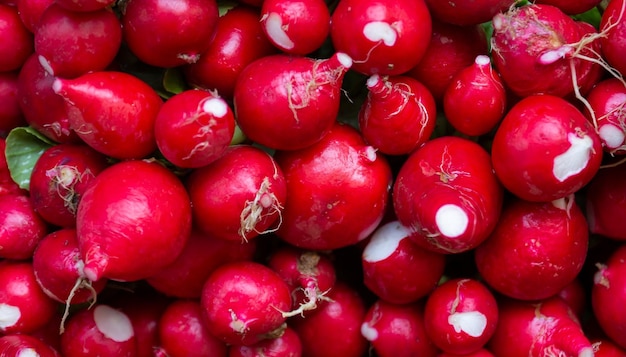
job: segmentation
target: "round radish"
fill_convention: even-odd
[[[18,94],[19,72],[17,71],[13,71],[9,72],[0,72],[0,137],[6,137],[11,130],[20,126],[26,126],[27,124],[21,111]]]
[[[399,75],[416,66],[425,53],[432,30],[431,17],[424,0],[419,0],[388,2],[353,0],[340,0],[333,12],[331,18],[330,38],[335,49],[347,54],[354,60],[353,69],[367,75],[377,74],[384,75]]]
[[[0,3],[0,30],[3,40],[0,44],[0,72],[7,72],[17,70],[23,65],[28,58],[34,51],[33,35],[21,20],[17,7]]]
[[[626,36],[626,0],[612,0],[602,14],[600,26],[600,32],[604,34],[599,40],[603,56],[606,60],[615,70],[621,74],[626,73],[626,61],[623,55],[626,51],[626,42],[623,40]]]
[[[35,210],[26,194],[8,194],[4,195],[0,195],[0,258],[16,260],[23,260],[30,259],[40,240],[48,233],[49,229],[48,225]]]
[[[292,328],[287,327],[280,336],[275,338],[264,340],[250,346],[231,346],[229,352],[228,357],[279,357],[283,356],[298,357],[303,355],[302,345],[298,335]]]
[[[351,58],[343,53],[335,53],[331,58],[314,60],[306,57],[294,57],[283,54],[262,57],[246,66],[238,78],[234,94],[234,107],[237,121],[241,129],[250,140],[273,149],[286,150],[302,149],[319,141],[328,133],[336,119],[339,110],[341,85],[345,74],[352,64]],[[266,94],[258,97],[258,93]]]
[[[602,0],[581,0],[577,1],[563,0],[535,0],[534,3],[541,4],[548,4],[557,7],[567,14],[574,15],[581,14],[592,9],[600,4]]]
[[[582,212],[574,200],[573,196],[545,203],[524,201],[519,199],[513,199],[504,207],[496,228],[489,238],[475,250],[475,260],[478,270],[486,283],[502,294],[521,300],[536,300],[546,298],[556,294],[573,281],[581,270],[586,257],[588,242],[587,222]]]
[[[287,198],[281,224],[276,233],[282,240],[301,248],[321,250],[332,249],[349,246],[365,239],[381,222],[387,205],[392,178],[391,169],[385,158],[376,153],[375,149],[365,143],[357,130],[349,126],[337,123],[321,141],[307,148],[299,150],[277,152],[275,157],[286,178],[287,188]]]
[[[546,202],[565,197],[576,192],[590,181],[599,169],[603,152],[600,139],[593,126],[578,109],[564,99],[549,95],[538,95],[527,97],[519,101],[507,112],[495,134],[491,150],[494,170],[504,187],[517,196],[525,200]]]
[[[624,179],[626,172],[626,165],[622,164],[616,166],[603,168],[599,170],[585,190],[586,214],[588,221],[590,232],[621,241],[626,241],[626,227],[620,222],[626,213],[626,206],[622,203],[626,202],[626,183]]]
[[[401,167],[393,186],[393,199],[394,209],[399,221],[409,229],[411,239],[424,248],[442,253],[459,253],[475,248],[487,238],[497,223],[503,200],[503,189],[493,172],[490,156],[481,146],[471,140],[450,136],[444,136],[429,141],[412,154]]]
[[[117,163],[101,172],[83,195],[77,211],[77,232],[81,254],[85,263],[84,272],[89,280],[94,281],[104,278],[127,281],[147,278],[174,261],[182,250],[189,235],[191,227],[191,210],[189,198],[183,184],[172,172],[155,162],[131,160]]]
[[[608,78],[597,83],[588,93],[586,97],[589,107],[585,112],[587,118],[591,120],[597,130],[605,151],[614,154],[621,155],[626,154],[626,84],[616,78]]]
[[[618,249],[613,252],[607,261],[603,264],[598,264],[598,270],[595,274],[594,279],[594,284],[591,290],[591,294],[592,310],[602,330],[618,345],[622,348],[626,348],[626,322],[623,318],[626,313],[626,309],[623,302],[626,297],[626,245],[621,245]]]
[[[515,4],[516,0],[489,0],[471,1],[471,2],[459,0],[444,1],[432,0],[425,0],[433,16],[444,22],[462,26],[469,25],[475,25],[487,22],[495,15],[507,9]]]
[[[0,337],[0,350],[4,356],[27,357],[60,357],[58,351],[37,338],[27,334],[10,334]]]

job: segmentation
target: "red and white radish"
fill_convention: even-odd
[[[470,2],[459,0],[444,1],[432,0],[425,0],[432,15],[441,21],[461,26],[472,25],[477,25],[491,20],[494,15],[506,10],[515,4],[516,0],[483,0]]]
[[[263,340],[250,346],[230,346],[228,357],[280,357],[284,356],[293,357],[298,357],[303,355],[302,346],[299,336],[293,329],[288,326],[284,330],[280,336],[271,339]]]
[[[4,195],[0,195],[0,258],[16,260],[26,260],[31,258],[35,249],[41,240],[50,230],[49,226],[35,210],[29,199],[28,195],[24,194],[8,194]]]
[[[602,14],[601,22],[599,26],[599,31],[605,35],[599,40],[603,57],[613,69],[623,76],[626,72],[626,61],[623,54],[626,52],[626,42],[623,40],[626,36],[626,0],[614,0],[609,2]]]
[[[585,190],[584,201],[585,199],[586,216],[588,221],[589,231],[594,234],[598,234],[609,238],[621,241],[626,241],[626,228],[622,222],[622,218],[626,213],[626,207],[623,202],[626,202],[626,183],[624,179],[626,172],[626,165],[622,164],[620,165],[603,168],[595,175]]]
[[[626,313],[626,309],[623,302],[626,297],[626,246],[622,245],[612,253],[607,261],[598,263],[598,271],[595,273],[591,290],[591,296],[592,310],[595,317],[602,330],[613,341],[622,348],[626,348],[626,321],[622,318]]]
[[[7,72],[17,70],[23,65],[28,58],[34,51],[33,35],[24,24],[21,19],[17,7],[6,4],[0,4],[0,33],[2,33],[3,40],[0,46],[0,72]]]
[[[588,93],[585,98],[589,106],[584,113],[597,129],[605,151],[617,155],[621,155],[626,154],[626,83],[616,78],[607,78],[597,83]]]
[[[60,357],[59,352],[39,339],[27,334],[8,334],[0,337],[0,350],[4,356],[29,357]]]

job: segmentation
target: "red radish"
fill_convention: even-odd
[[[294,317],[292,326],[299,336],[302,344],[304,357],[360,357],[365,355],[368,345],[367,340],[361,335],[360,328],[366,313],[365,303],[357,291],[342,282],[337,282],[328,295],[329,301],[324,302],[314,311],[304,317]]]
[[[103,70],[112,62],[119,50],[122,40],[122,31],[120,21],[110,9],[103,9],[86,12],[77,12],[66,9],[54,2],[42,14],[34,33],[34,46],[40,62],[51,75],[69,78],[74,78],[91,71]]]
[[[286,186],[284,174],[271,155],[256,147],[243,144],[228,148],[221,158],[211,164],[194,170],[188,178],[186,184],[193,208],[194,224],[202,232],[217,238],[240,242],[252,239],[262,233],[274,231],[273,224],[282,222],[282,213],[286,198]]]
[[[436,357],[495,357],[493,353],[492,353],[488,350],[483,348],[473,353],[465,354],[463,355],[451,354],[444,352],[439,353]]]
[[[39,158],[33,168],[29,184],[30,202],[38,214],[46,221],[56,226],[63,227],[75,227],[77,207],[84,192],[98,174],[109,165],[105,156],[84,144],[58,144],[47,149]]]
[[[121,19],[123,27],[123,37],[129,48],[140,60],[150,65],[161,67],[173,67],[196,62],[201,54],[207,49],[213,38],[218,17],[218,7],[215,0],[189,0],[179,1],[174,4],[155,0],[131,0],[125,3]],[[151,16],[145,16],[148,12]]]
[[[427,141],[433,132],[435,127],[437,107],[433,96],[425,86],[413,78],[406,76],[381,77],[376,74],[369,77],[366,83],[369,92],[359,112],[359,128],[366,141],[382,153],[390,155],[401,155],[410,153]]]
[[[408,357],[412,356],[433,357],[437,355],[438,348],[432,342],[426,334],[424,323],[424,307],[422,303],[400,304],[394,304],[377,299],[368,309],[361,326],[361,334],[366,338],[377,355],[381,357]]]
[[[585,190],[585,205],[590,233],[597,234],[620,241],[626,241],[626,227],[621,223],[622,219],[626,213],[626,208],[624,204],[626,200],[626,183],[623,178],[626,173],[626,165],[622,164],[616,166],[603,168],[599,170]]]
[[[286,320],[282,313],[288,311],[292,307],[291,293],[287,285],[278,274],[266,266],[259,263],[251,262],[233,262],[221,265],[208,278],[203,289],[201,303],[209,332],[227,344],[242,345],[250,345],[265,339],[275,337],[279,334]]]
[[[223,155],[226,149],[230,145],[235,129],[235,121],[233,113],[227,102],[216,94],[205,90],[191,89],[177,94],[168,99],[161,108],[155,120],[155,137],[158,148],[166,159],[175,165],[185,168],[196,168],[208,165]]]
[[[299,336],[292,328],[287,327],[280,336],[272,339],[264,340],[250,346],[239,346],[235,345],[230,347],[228,357],[280,357],[284,356],[295,357],[303,356],[302,345]]]
[[[16,0],[15,5],[17,8],[21,19],[25,26],[30,32],[34,33],[37,25],[41,16],[47,7],[56,0]]]
[[[382,300],[396,304],[405,304],[415,302],[429,294],[435,287],[443,275],[446,261],[445,255],[421,248],[409,239],[410,231],[397,221],[392,221],[380,226],[374,231],[362,252],[363,281],[366,287]]]
[[[160,344],[162,350],[168,357],[191,357],[195,356],[200,357],[204,356],[221,357],[227,357],[227,347],[225,343],[209,333],[207,324],[204,319],[202,308],[199,301],[195,300],[180,299],[172,302],[167,306],[160,319],[158,327]]]
[[[463,134],[470,136],[477,136],[486,134],[496,127],[503,117],[507,108],[507,93],[499,74],[493,69],[490,58],[486,55],[478,55],[472,65],[458,72],[453,78],[443,96],[443,109],[448,122],[457,130]]]
[[[27,195],[28,192],[26,190],[22,190],[16,182],[12,179],[10,171],[9,171],[5,153],[6,149],[6,140],[0,136],[0,196],[9,194],[13,194],[20,195],[20,194]]]
[[[48,321],[52,319],[56,311],[57,303],[46,295],[37,282],[33,269],[32,263],[28,261],[19,261],[3,260],[0,264],[0,332],[4,334],[23,333],[27,334],[35,331],[46,325]]]
[[[116,0],[54,0],[57,4],[67,9],[72,11],[83,12],[95,11],[109,7],[115,5]]]
[[[503,189],[493,172],[490,157],[484,148],[470,140],[452,136],[444,136],[429,141],[411,155],[401,167],[393,186],[393,199],[394,209],[399,221],[409,229],[411,239],[424,248],[441,253],[459,253],[473,249],[485,240],[495,227],[499,217],[503,199]]]
[[[557,297],[553,297],[548,299],[536,302],[529,302],[513,300],[505,300],[499,303],[499,321],[495,332],[488,345],[488,349],[496,356],[521,357],[536,356],[563,356],[594,357],[593,347],[584,334],[578,321],[573,315],[567,304]]]
[[[155,162],[130,160],[114,164],[100,173],[83,195],[77,211],[77,232],[81,254],[85,263],[84,272],[89,280],[94,281],[104,278],[126,281],[145,279],[173,262],[183,249],[191,228],[191,209],[188,195],[181,181],[172,172]]]
[[[340,98],[340,91],[344,76],[352,64],[351,58],[343,53],[335,53],[330,59],[314,59],[306,57],[295,57],[284,54],[265,56],[249,64],[239,75],[234,92],[234,107],[237,121],[241,129],[250,140],[273,149],[286,150],[302,149],[319,141],[328,133],[336,119],[339,110]],[[259,97],[257,93],[266,93]]]
[[[337,123],[321,141],[307,148],[299,150],[277,152],[275,156],[278,163],[285,175],[287,184],[287,198],[281,224],[276,233],[283,240],[295,246],[307,249],[322,250],[334,249],[351,245],[363,240],[369,236],[382,220],[388,202],[392,176],[389,164],[384,157],[376,153],[375,149],[365,143],[357,130],[349,126]]]
[[[398,75],[406,72],[416,66],[426,51],[432,31],[432,25],[430,13],[424,0],[387,2],[351,0],[340,0],[332,13],[330,35],[334,48],[349,55],[354,61],[353,69],[363,74]]]
[[[0,33],[2,33],[3,40],[0,45],[0,72],[5,72],[17,70],[21,67],[28,58],[34,52],[33,35],[23,23],[19,15],[17,7],[4,4],[0,4]]]
[[[124,313],[105,304],[99,304],[93,308],[80,310],[71,316],[67,323],[65,332],[61,336],[61,351],[64,357],[95,356],[109,356],[132,357],[136,355],[136,343],[132,324],[129,318]]]
[[[295,55],[306,55],[320,48],[330,33],[330,12],[324,0],[264,0],[261,10],[261,21],[264,33],[273,44],[283,52]]]
[[[590,339],[593,345],[594,351],[594,357],[621,357],[626,356],[626,350],[619,347],[612,342],[608,339],[601,339]]]
[[[56,78],[52,84],[53,91],[64,98],[67,104],[67,113],[71,127],[85,143],[103,154],[119,159],[133,159],[142,158],[153,152],[157,147],[154,135],[154,123],[159,110],[162,105],[162,101],[158,94],[146,83],[131,74],[113,71],[102,71],[85,74],[75,79],[68,79]]]
[[[260,9],[253,8],[248,6],[240,5],[229,10],[217,20],[215,35],[207,50],[201,54],[197,62],[183,66],[183,71],[186,81],[193,86],[217,91],[219,95],[227,100],[232,100],[236,81],[245,66],[257,59],[275,53],[276,49],[264,34],[260,21]]]
[[[4,356],[29,357],[29,356],[40,357],[60,357],[60,354],[53,348],[37,338],[26,334],[9,334],[0,337],[0,350]]]
[[[489,238],[475,250],[475,261],[479,272],[486,283],[502,294],[521,300],[535,300],[547,298],[558,293],[575,279],[581,270],[586,257],[588,242],[587,222],[584,215],[572,196],[546,203],[512,199],[503,209],[502,214],[494,231]]]
[[[600,43],[602,55],[606,60],[618,73],[622,74],[626,73],[626,61],[623,55],[626,51],[626,42],[623,40],[626,36],[626,0],[612,0],[602,14],[599,31],[605,35],[599,39]]]
[[[577,278],[567,285],[562,289],[558,292],[558,296],[564,300],[568,305],[574,314],[581,320],[586,312],[588,299],[587,292],[581,280]]]
[[[35,210],[26,194],[7,194],[5,195],[0,195],[0,258],[16,260],[25,260],[31,258],[34,251],[42,238],[48,233],[49,229],[48,225]]]
[[[574,15],[581,14],[592,9],[600,4],[602,0],[581,0],[577,1],[561,0],[535,0],[534,3],[539,4],[548,4],[559,8],[565,13],[570,15]]]
[[[613,154],[622,155],[626,153],[626,84],[617,78],[608,78],[597,83],[587,94],[586,99],[589,105],[588,110],[584,112],[588,118],[593,122],[597,130],[605,151]]]
[[[496,299],[490,290],[478,280],[466,278],[457,278],[447,281],[438,286],[427,298],[424,311],[424,323],[426,334],[437,347],[448,353],[461,355],[475,352],[483,348],[495,332],[498,321],[498,308]]]
[[[441,21],[461,26],[470,25],[477,25],[491,20],[493,16],[509,8],[515,4],[516,0],[483,0],[470,2],[458,0],[445,1],[429,0],[425,0],[433,16]]]
[[[10,72],[0,72],[0,137],[6,137],[11,130],[19,126],[26,126],[27,124],[21,111],[18,94],[18,80],[19,76],[17,71],[12,71]]]
[[[626,348],[626,321],[622,318],[626,313],[626,309],[623,302],[626,297],[626,245],[621,245],[612,253],[607,261],[603,263],[598,263],[598,270],[594,276],[594,284],[591,290],[591,294],[592,310],[597,321],[604,333],[614,342],[622,348]]]
[[[564,99],[550,95],[537,95],[524,98],[518,102],[507,112],[495,134],[492,145],[492,161],[495,172],[503,185],[516,196],[526,200],[547,202],[564,197],[576,192],[589,182],[597,172],[600,166],[603,152],[600,139],[593,126],[578,109]]]
[[[203,284],[208,277],[217,267],[228,262],[237,261],[252,260],[256,251],[257,244],[254,239],[243,245],[240,241],[233,241],[221,239],[201,233],[197,229],[193,229],[182,252],[173,263],[147,278],[146,282],[158,291],[166,295],[181,298],[201,298]]]

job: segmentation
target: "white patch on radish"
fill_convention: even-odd
[[[106,337],[116,342],[123,342],[127,341],[134,336],[134,332],[132,324],[127,315],[120,311],[106,305],[99,305],[94,310],[93,315],[96,326],[101,333]]]
[[[373,21],[366,24],[363,29],[363,35],[369,40],[373,42],[378,42],[382,41],[386,46],[393,46],[397,39],[397,33],[395,29],[388,23],[383,21]]]
[[[382,78],[377,74],[373,74],[367,79],[366,84],[367,88],[371,89],[372,88],[379,84],[382,80]]]
[[[294,42],[290,39],[284,28],[281,16],[277,13],[272,12],[264,16],[265,20],[265,29],[268,36],[278,47],[289,50],[294,48],[295,46]]]
[[[478,311],[470,311],[466,312],[460,312],[454,313],[448,316],[448,323],[454,327],[455,332],[459,333],[463,332],[467,334],[472,337],[480,337],[484,332],[487,325],[487,320],[486,316],[482,313]]]
[[[540,55],[539,60],[541,64],[549,65],[561,59],[563,59],[569,54],[573,52],[573,48],[569,46],[562,46],[554,50],[547,51]]]
[[[38,55],[38,60],[40,64],[43,68],[49,75],[54,76],[54,71],[50,64],[50,62],[43,56],[42,55]]]
[[[585,347],[579,351],[578,357],[594,357],[595,355],[595,353],[593,347]]]
[[[364,152],[365,155],[364,155],[367,159],[368,161],[372,162],[376,161],[377,157],[376,151],[377,151],[374,147],[370,146],[366,146]]]
[[[361,335],[367,340],[371,342],[377,340],[378,336],[378,331],[374,328],[367,322],[363,322],[361,326]]]
[[[445,204],[438,209],[435,215],[435,220],[438,230],[446,237],[454,238],[464,234],[467,229],[469,222],[469,218],[466,212],[462,208],[457,205],[451,204]]]
[[[0,305],[0,329],[5,329],[9,327],[13,326],[20,320],[21,316],[21,311],[18,307],[2,303]]]
[[[353,61],[351,57],[347,54],[342,52],[337,52],[336,55],[336,57],[340,64],[345,68],[351,68]]]
[[[490,57],[486,55],[478,55],[475,59],[475,64],[479,65],[480,66],[485,66],[490,64],[491,62]]]
[[[586,135],[581,137],[574,133],[568,133],[568,140],[571,145],[565,152],[555,157],[553,161],[553,174],[556,179],[561,182],[579,173],[587,167],[593,147],[593,141],[590,136]]]
[[[40,357],[40,355],[35,349],[31,348],[26,348],[21,350],[17,353],[16,357]]]
[[[207,113],[219,118],[224,117],[228,112],[228,106],[224,100],[220,98],[209,98],[202,103],[202,110]]]
[[[626,135],[622,129],[612,124],[606,124],[599,127],[598,132],[600,137],[604,142],[609,149],[615,149],[621,146],[624,142]]]
[[[400,242],[409,236],[409,230],[398,221],[392,221],[382,226],[375,231],[370,240],[364,249],[362,255],[364,260],[371,263],[383,261],[391,256],[398,248]]]

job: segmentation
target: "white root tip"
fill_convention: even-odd
[[[339,62],[343,67],[348,69],[352,67],[353,62],[352,58],[347,54],[342,52],[338,52],[337,54],[336,52],[336,57]]]
[[[467,334],[472,337],[476,338],[482,336],[486,328],[487,324],[487,320],[486,316],[482,313],[478,311],[470,311],[466,312],[460,312],[454,313],[448,316],[448,322],[454,329],[458,333],[463,332]]]
[[[390,47],[394,45],[397,39],[398,35],[396,31],[389,23],[382,21],[373,21],[366,24],[363,29],[363,35],[369,40],[373,42],[378,42],[382,41],[385,45]]]
[[[381,82],[381,78],[380,75],[376,74],[373,74],[367,79],[366,84],[367,88],[369,89],[373,88]]]
[[[598,132],[600,137],[609,149],[616,149],[620,147],[624,144],[624,140],[626,137],[626,133],[620,128],[614,125],[610,124],[606,124],[599,127]]]
[[[365,261],[372,263],[383,261],[392,255],[398,248],[400,242],[409,236],[409,230],[398,221],[392,221],[378,228],[372,235],[371,239],[363,250],[362,257]]]
[[[290,39],[283,26],[283,22],[281,16],[277,13],[272,12],[263,16],[265,23],[265,30],[268,36],[275,45],[283,49],[289,50],[294,48],[295,46],[294,42]]]
[[[204,101],[202,105],[202,110],[206,113],[210,114],[215,117],[220,118],[224,117],[228,113],[229,107],[223,99],[215,97],[216,98],[210,98]]]
[[[435,216],[435,221],[438,229],[445,237],[455,238],[465,233],[469,223],[469,218],[464,209],[454,204],[445,204],[438,209]]]
[[[594,352],[593,347],[585,347],[579,352],[578,357],[594,357],[595,353]]]
[[[134,332],[132,324],[127,315],[120,311],[106,305],[99,305],[93,311],[95,324],[99,331],[105,336],[116,342],[123,342],[127,341],[134,336]]]
[[[485,66],[490,65],[491,61],[489,56],[485,55],[478,55],[475,59],[475,64],[476,64],[480,66]]]
[[[55,78],[52,84],[52,89],[54,93],[58,94],[62,91],[63,85],[63,83],[61,79],[59,78]]]
[[[363,322],[365,323],[362,323],[360,331],[361,331],[361,335],[367,340],[371,342],[377,340],[378,336],[378,331],[367,322]]]
[[[568,133],[568,139],[570,146],[565,152],[555,157],[553,161],[553,176],[561,183],[570,177],[579,173],[585,169],[589,162],[591,154],[593,151],[593,141],[591,137],[587,135],[580,136],[574,133]]]

